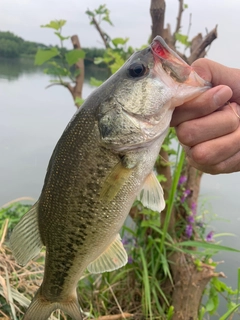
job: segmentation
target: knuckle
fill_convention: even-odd
[[[194,137],[194,131],[190,123],[183,123],[179,125],[176,130],[177,135],[180,142],[187,146],[193,146],[195,138]]]
[[[232,115],[230,120],[229,123],[229,127],[232,131],[232,132],[238,129],[239,125],[239,118],[237,118],[234,114],[234,118]]]
[[[208,148],[205,147],[204,144],[201,144],[197,145],[191,149],[191,157],[195,163],[197,163],[201,165],[207,165],[211,164],[211,159],[210,154]]]

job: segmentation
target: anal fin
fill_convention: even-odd
[[[38,201],[21,219],[14,229],[11,235],[10,240],[10,247],[12,251],[15,258],[19,264],[23,266],[27,264],[27,262],[34,258],[40,251],[43,245],[40,236],[38,225],[38,219],[37,215],[38,209]]]
[[[94,273],[102,273],[108,271],[112,271],[117,269],[123,266],[127,263],[128,259],[127,253],[123,246],[119,233],[114,240],[100,256],[90,264],[89,264],[87,268],[89,272]]]
[[[142,189],[138,195],[137,198],[143,205],[144,206],[154,211],[156,211],[161,212],[165,207],[165,201],[164,199],[163,190],[154,172],[151,172],[146,179]]]

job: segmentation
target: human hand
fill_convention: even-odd
[[[176,132],[180,142],[184,145],[189,163],[193,166],[202,171],[212,174],[227,173],[240,171],[240,119],[237,117],[240,116],[240,70],[227,67],[207,59],[199,59],[192,64],[194,70],[203,78],[212,83],[213,87],[198,97],[176,108],[173,115],[171,125],[176,127]],[[231,106],[225,103],[231,100]]]

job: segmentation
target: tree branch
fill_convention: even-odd
[[[164,0],[152,0],[151,3],[150,9],[150,13],[152,18],[152,30],[151,41],[158,35],[162,36],[163,38],[164,23],[165,9],[166,5]]]
[[[79,74],[76,78],[76,83],[74,87],[72,87],[69,83],[67,87],[73,96],[74,102],[77,97],[81,98],[82,96],[82,89],[84,81],[84,63],[83,59],[79,59],[75,65],[76,69],[79,70]],[[79,39],[77,35],[73,35],[71,38],[72,43],[75,50],[76,49],[81,50],[81,47]],[[79,107],[76,103],[74,104],[78,107]]]
[[[175,32],[174,32],[172,41],[175,46],[176,40],[175,34],[178,33],[181,27],[181,24],[182,14],[184,10],[183,8],[184,0],[179,0],[179,9],[177,18],[177,22]]]
[[[189,63],[190,64],[191,64],[197,59],[206,55],[206,51],[205,50],[217,37],[217,26],[203,38],[201,34],[199,34],[192,40],[192,44],[190,50],[191,50],[191,54],[188,59]]]
[[[96,28],[100,35],[103,41],[106,48],[109,48],[109,40],[108,42],[109,37],[101,28],[99,24],[96,20],[95,17],[92,17],[92,22]]]

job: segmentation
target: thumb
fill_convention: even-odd
[[[238,69],[227,67],[223,65],[205,58],[201,58],[193,62],[192,66],[195,71],[204,79],[212,83],[213,86],[222,85],[226,85],[230,87],[232,89],[233,93],[231,100],[236,102],[240,104],[240,70]]]

